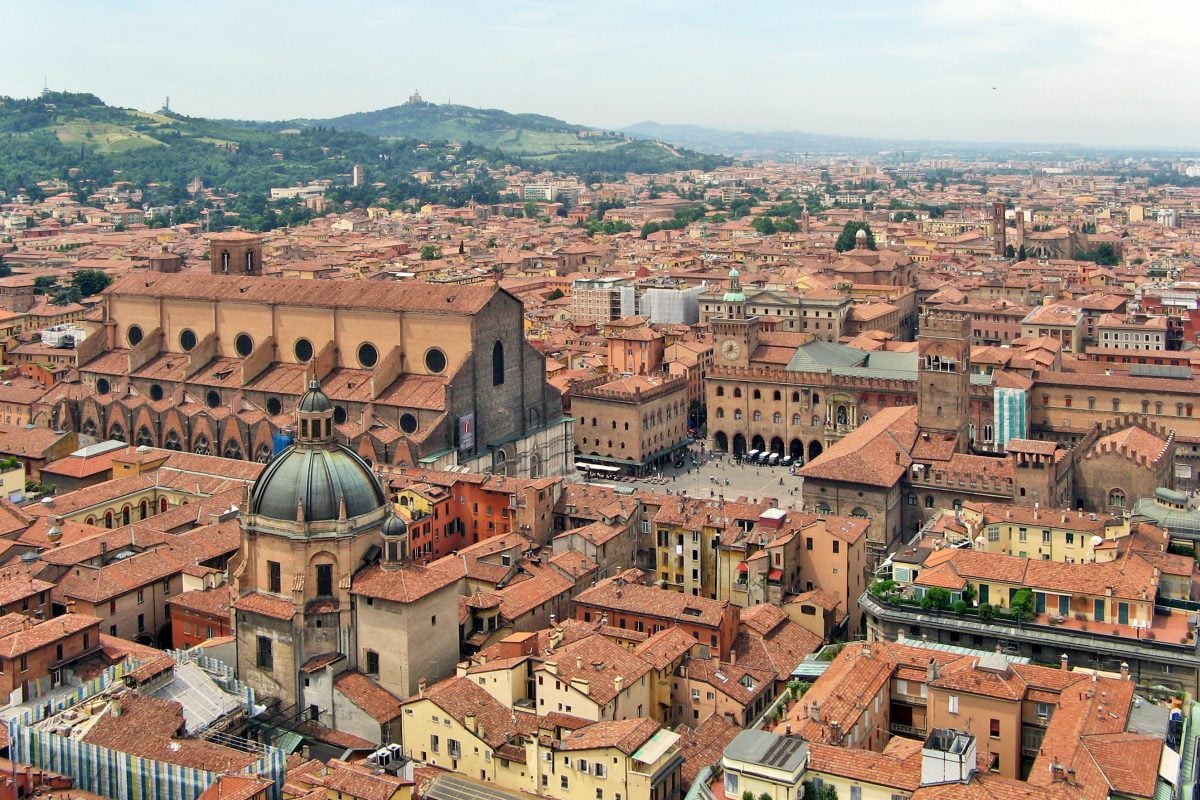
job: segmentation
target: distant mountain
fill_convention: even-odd
[[[1052,159],[1067,155],[1145,152],[1134,148],[1099,148],[1063,143],[933,140],[842,136],[796,131],[778,131],[757,133],[724,130],[684,124],[664,124],[652,121],[646,121],[623,128],[620,132],[633,136],[648,137],[689,148],[732,156],[765,158],[787,156],[827,154],[867,154],[902,151],[910,155],[923,154],[988,155],[1019,154],[1025,157]]]
[[[794,131],[755,133],[722,130],[687,124],[664,124],[652,121],[646,121],[624,128],[621,132],[634,136],[652,138],[699,150],[735,156],[761,156],[803,153],[860,152],[877,152],[885,147],[885,140],[862,137],[834,136]]]
[[[584,173],[660,172],[683,169],[708,169],[728,163],[729,159],[655,143],[652,136],[634,136],[566,122],[549,116],[420,101],[367,112],[360,112],[327,119],[297,119],[270,123],[226,121],[232,125],[280,131],[318,127],[357,132],[388,139],[412,139],[425,142],[445,142],[468,143],[499,151],[512,158],[562,171]]]

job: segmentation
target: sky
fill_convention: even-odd
[[[172,110],[195,116],[253,119],[323,118],[399,104],[415,89],[427,100],[551,115],[571,122],[612,129],[647,120],[747,131],[792,130],[839,135],[1200,148],[1200,1],[1130,0],[790,0],[606,0],[599,2],[536,0],[409,2],[210,0],[0,0],[0,40],[5,44],[0,95],[34,96],[44,88],[94,93],[114,105],[155,111],[169,95]]]

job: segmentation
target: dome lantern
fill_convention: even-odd
[[[333,441],[333,420],[334,410],[328,398],[321,390],[319,382],[314,377],[309,384],[308,390],[297,404],[295,413],[296,417],[297,443],[327,443]]]

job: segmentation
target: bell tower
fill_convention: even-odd
[[[969,445],[968,439],[970,368],[970,319],[967,315],[945,312],[929,312],[922,316],[918,341],[918,425],[922,433],[952,436],[956,439],[955,451],[967,452]]]
[[[245,276],[250,275],[261,276],[263,267],[262,256],[263,237],[246,231],[231,231],[212,235],[210,239],[210,269],[213,274]]]

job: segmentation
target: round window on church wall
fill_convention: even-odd
[[[197,337],[194,331],[185,328],[179,335],[179,343],[182,350],[189,353],[197,344]]]
[[[209,390],[206,394],[206,404],[211,408],[218,408],[221,404],[221,398],[219,393],[214,390]]]
[[[439,374],[445,370],[447,362],[445,354],[440,348],[432,348],[425,354],[425,366],[430,373]]]
[[[136,346],[144,339],[144,334],[139,325],[130,325],[127,331],[127,340],[130,346]]]
[[[109,393],[110,389],[110,384],[108,380],[104,378],[99,378],[96,383],[96,389],[99,394],[104,395]]]
[[[253,340],[248,334],[242,333],[235,338],[235,350],[240,357],[247,357],[253,352],[254,346]]]
[[[399,420],[399,426],[404,433],[410,434],[416,431],[417,427],[417,419],[412,413],[403,413]]]
[[[294,354],[298,362],[303,363],[307,362],[313,357],[314,351],[312,343],[304,337],[296,340],[294,347]]]
[[[163,399],[164,391],[161,385],[157,384],[151,384],[149,391],[149,395],[152,401],[159,401]]]
[[[272,416],[278,416],[282,411],[282,403],[277,397],[269,397],[266,402],[266,411]]]
[[[367,369],[373,368],[376,364],[378,359],[378,353],[374,345],[368,343],[364,343],[359,346],[357,353],[358,360],[362,368]]]

